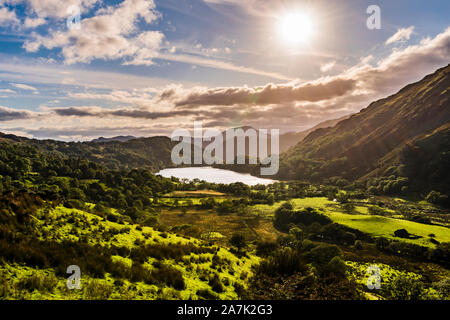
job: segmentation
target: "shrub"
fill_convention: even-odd
[[[346,274],[347,267],[345,263],[340,256],[334,256],[330,261],[324,269],[324,272],[330,275],[332,275],[338,278],[345,278]]]
[[[218,275],[216,273],[213,278],[209,281],[209,284],[214,292],[220,293],[224,291],[224,287]]]
[[[423,283],[414,279],[406,277],[396,277],[394,281],[391,282],[385,290],[390,298],[396,300],[418,300],[422,298],[425,293]]]
[[[18,281],[17,286],[19,289],[26,290],[31,292],[35,290],[42,292],[45,291],[52,293],[58,282],[58,279],[53,275],[44,275],[35,273],[31,275],[23,278]]]
[[[163,283],[174,288],[178,290],[185,290],[186,286],[182,273],[178,270],[174,268],[164,264],[157,270],[152,272],[151,275],[154,280],[159,283]]]
[[[436,283],[433,283],[433,287],[438,293],[440,298],[443,299],[449,299],[450,297],[450,277],[447,277]]]
[[[307,255],[308,258],[314,265],[319,266],[323,266],[329,263],[333,258],[337,256],[341,257],[342,255],[342,251],[337,247],[339,246],[322,243],[312,249]]]
[[[236,234],[233,234],[229,241],[231,245],[235,247],[239,250],[247,246],[246,240],[244,235],[239,233],[234,233]]]
[[[300,241],[302,241],[304,236],[303,232],[300,228],[296,227],[294,227],[289,230],[289,234],[297,240]]]
[[[290,248],[283,248],[278,250],[266,259],[262,261],[258,267],[258,271],[262,273],[270,276],[281,275],[291,275],[297,272],[301,272],[305,270],[305,265],[303,260],[299,252]]]
[[[107,283],[104,282],[99,280],[92,280],[88,282],[88,283],[84,288],[84,295],[86,299],[91,300],[104,300],[109,298],[113,291],[113,287]]]
[[[448,196],[440,193],[436,191],[431,191],[425,198],[427,202],[438,205],[444,205],[448,204],[449,198],[448,200]]]
[[[273,253],[273,252],[279,248],[279,246],[277,242],[273,241],[261,241],[257,243],[256,249],[256,253],[257,255],[262,257],[266,257]]]

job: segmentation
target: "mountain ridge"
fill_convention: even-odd
[[[432,135],[435,130],[449,123],[450,119],[450,64],[425,77],[420,81],[407,85],[395,94],[371,103],[368,107],[340,122],[331,128],[319,129],[312,132],[294,147],[281,156],[280,177],[287,179],[304,179],[317,181],[337,176],[353,181],[386,175],[389,168],[393,166],[400,166],[396,172],[396,176],[405,176],[401,170],[405,164],[400,156],[403,150],[409,144],[413,144],[428,135]]]

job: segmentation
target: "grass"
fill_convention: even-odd
[[[195,190],[193,191],[174,191],[170,193],[165,195],[165,196],[170,197],[212,197],[225,196],[226,194],[217,191],[211,190]]]
[[[444,227],[431,225],[427,225],[410,221],[379,216],[371,215],[351,215],[338,212],[332,212],[328,211],[327,214],[334,222],[356,229],[376,237],[385,237],[391,239],[399,240],[433,248],[435,245],[430,242],[429,234],[435,234],[435,239],[440,242],[450,242],[450,230]],[[395,237],[393,232],[399,229],[406,229],[411,234],[423,237],[418,239],[406,239]]]
[[[247,279],[252,274],[251,265],[259,263],[259,258],[250,254],[246,256],[237,256],[225,248],[219,248],[198,239],[180,236],[172,233],[156,231],[152,228],[134,225],[128,223],[120,224],[105,220],[93,214],[75,209],[70,209],[60,206],[53,209],[43,209],[37,212],[34,217],[36,224],[35,237],[41,241],[50,240],[59,242],[66,240],[77,242],[83,238],[91,245],[98,245],[105,247],[113,245],[130,249],[153,244],[171,246],[187,244],[214,249],[215,253],[202,253],[196,254],[191,252],[177,259],[164,258],[159,260],[148,256],[143,266],[150,271],[156,269],[162,263],[180,271],[186,285],[185,289],[178,290],[163,284],[153,285],[142,282],[130,282],[128,278],[116,279],[106,272],[104,279],[94,278],[82,273],[82,289],[71,291],[66,288],[66,277],[56,277],[55,269],[37,269],[15,263],[5,262],[0,263],[0,299],[201,299],[200,292],[205,291],[211,291],[210,279],[217,277],[224,283],[224,291],[212,294],[219,299],[238,299],[235,287],[239,285],[245,288]],[[117,262],[130,267],[133,261],[126,256],[111,255],[112,262]],[[49,283],[55,284],[50,287]]]
[[[343,213],[338,203],[331,201],[324,197],[312,197],[308,198],[293,199],[288,202],[293,203],[294,209],[298,209],[306,207],[312,207],[326,214],[335,222],[361,231],[376,237],[386,237],[386,238],[409,242],[427,247],[434,248],[436,245],[430,242],[429,234],[434,234],[437,241],[442,242],[450,242],[450,231],[447,227],[423,224],[402,219],[391,218],[374,215],[369,215],[369,206],[363,205],[356,205],[355,209],[358,214],[349,214]],[[273,217],[274,211],[285,201],[280,201],[270,205],[258,205],[252,206],[252,211],[256,214],[266,217]],[[394,232],[399,229],[405,229],[411,234],[422,237],[418,239],[406,239],[395,237]],[[390,209],[383,209],[392,214],[396,212]],[[404,216],[398,215],[394,217],[402,217]]]
[[[370,300],[376,300],[384,298],[379,293],[385,293],[386,289],[389,288],[390,284],[398,278],[409,278],[415,281],[421,281],[422,276],[416,273],[410,272],[405,271],[394,268],[386,264],[380,263],[364,263],[349,261],[344,262],[348,268],[348,273],[349,277],[354,279],[361,287],[361,288]],[[368,273],[368,271],[371,266],[375,266],[379,268],[380,274],[380,286],[381,290],[375,289],[371,290],[367,288],[367,283],[371,275],[373,275],[373,271]]]
[[[198,210],[188,209],[184,215],[181,210],[168,210],[162,209],[160,216],[160,222],[165,225],[172,226],[190,225],[199,228],[201,233],[201,237],[207,240],[213,240],[216,244],[228,245],[228,239],[236,232],[240,232],[246,235],[247,240],[251,241],[256,240],[275,240],[280,233],[273,226],[272,219],[253,215],[240,216],[236,214],[219,215],[218,213],[212,210]]]

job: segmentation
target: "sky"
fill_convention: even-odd
[[[278,129],[282,132],[302,131],[324,121],[360,111],[374,101],[395,93],[404,86],[416,81],[450,63],[450,1],[444,0],[373,0],[369,1],[357,0],[134,0],[0,0],[0,131],[33,138],[84,141],[103,136],[131,135],[138,136],[169,135],[178,128],[193,129],[193,121],[202,121],[205,128],[224,129],[247,125],[263,129]],[[380,28],[369,28],[367,21],[379,17]],[[376,4],[380,15],[367,9]]]

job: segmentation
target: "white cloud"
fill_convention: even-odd
[[[402,28],[398,30],[395,34],[388,39],[385,43],[387,45],[397,42],[405,40],[409,40],[414,31],[415,26],[411,26],[408,28]]]
[[[44,18],[38,17],[34,18],[26,17],[24,23],[25,28],[35,28],[42,25],[46,23],[46,21]]]
[[[20,89],[28,91],[32,91],[37,92],[38,90],[34,87],[24,84],[14,83],[10,83],[12,86],[17,88]]]
[[[333,69],[336,64],[336,61],[331,61],[331,62],[321,65],[320,70],[325,73],[326,72],[331,71],[329,70]]]
[[[5,7],[1,7],[0,10],[0,26],[5,26],[14,24],[18,24],[20,22],[14,10],[9,10],[9,9]]]
[[[150,87],[164,87],[172,82],[168,80],[155,78],[147,76],[143,76],[133,75],[125,73],[87,70],[83,68],[78,68],[41,61],[21,59],[5,60],[0,62],[0,80],[9,82],[22,83],[24,82],[56,86],[62,86],[92,88],[114,90],[125,90],[142,89]],[[188,86],[194,85],[187,81],[181,82]]]
[[[0,89],[0,93],[8,93],[15,94],[16,92],[14,90],[8,89]]]
[[[158,31],[148,31],[139,33],[137,24],[141,19],[149,24],[157,20],[159,15],[155,8],[154,0],[125,0],[117,6],[110,6],[99,9],[92,18],[81,19],[81,29],[60,30],[52,32],[50,36],[44,37],[34,34],[34,40],[24,42],[24,48],[30,52],[37,52],[42,46],[48,49],[61,48],[66,64],[73,64],[79,62],[89,62],[95,59],[101,59],[108,60],[121,58],[126,60],[123,64],[152,65],[152,59],[156,57],[164,35]]]
[[[46,18],[59,19],[66,18],[70,15],[67,10],[71,6],[78,6],[83,13],[92,7],[101,0],[38,0],[17,0],[14,2],[25,2],[27,8],[29,12],[36,15],[40,18]]]

